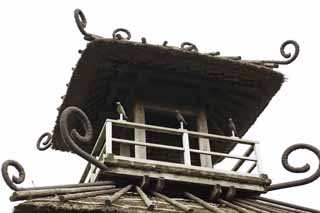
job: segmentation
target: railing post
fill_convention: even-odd
[[[262,163],[260,152],[260,145],[261,144],[258,143],[254,144],[254,150],[257,162],[256,161],[257,165],[257,170],[259,175],[264,174],[263,172]]]
[[[106,142],[105,140],[106,148],[106,154],[112,154],[112,123],[111,121],[107,121],[106,124],[106,138],[105,136],[106,140],[105,138]]]
[[[184,155],[184,164],[188,166],[192,165],[191,164],[190,149],[189,142],[189,138],[188,133],[184,132],[183,133],[182,137],[183,141]]]

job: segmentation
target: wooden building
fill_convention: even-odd
[[[308,208],[265,198],[259,195],[285,186],[271,185],[271,181],[263,171],[258,142],[242,138],[281,87],[284,80],[284,75],[275,70],[279,65],[291,63],[299,54],[299,45],[293,41],[286,41],[281,47],[281,52],[287,59],[283,61],[255,61],[241,60],[241,57],[220,56],[218,52],[201,54],[193,43],[185,42],[179,47],[168,46],[167,41],[160,45],[148,44],[144,37],[141,42],[130,41],[130,32],[124,29],[117,29],[109,39],[85,32],[86,19],[80,10],[75,10],[75,18],[80,30],[89,42],[85,50],[80,51],[81,56],[74,70],[58,114],[57,120],[52,136],[48,134],[44,135],[49,137],[45,144],[53,149],[75,153],[88,161],[79,184],[34,188],[16,188],[10,200],[29,200],[15,207],[15,213],[26,212],[144,212],[150,211],[161,212],[300,212],[320,212]],[[216,165],[223,164],[226,159],[235,159],[232,168],[216,169]],[[289,57],[283,50],[288,45],[294,45],[295,53]],[[234,154],[231,150],[240,145],[246,148],[243,154]],[[239,171],[244,162],[250,165],[248,171]]]

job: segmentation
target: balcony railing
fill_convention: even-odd
[[[244,162],[248,161],[253,162],[251,167],[247,170],[247,175],[258,176],[263,173],[262,168],[259,149],[259,142],[232,137],[212,134],[203,133],[192,131],[185,129],[176,129],[144,124],[130,122],[123,120],[117,120],[107,119],[104,125],[93,149],[91,155],[96,156],[97,159],[102,161],[104,154],[109,155],[116,155],[112,151],[113,142],[114,143],[126,144],[135,146],[135,148],[143,146],[144,147],[151,147],[169,150],[174,150],[179,152],[183,152],[183,163],[178,166],[199,169],[201,166],[195,166],[191,164],[191,153],[197,153],[201,155],[216,156],[224,158],[239,159],[232,169],[225,172],[237,172]],[[133,129],[141,129],[150,132],[155,132],[182,136],[181,137],[182,141],[182,147],[144,142],[113,137],[113,127],[119,127]],[[249,146],[249,147],[243,155],[238,155],[202,150],[190,148],[189,139],[190,137],[195,138],[205,138],[215,142],[222,143],[245,144]],[[99,169],[89,163],[86,168],[80,182],[94,182],[99,172]],[[155,163],[155,160],[142,159],[145,162]],[[202,170],[205,169],[209,171],[215,168],[207,168],[201,167]],[[250,174],[256,167],[257,174]],[[176,165],[178,164],[167,162],[168,167],[172,164]],[[137,160],[136,158],[132,158],[126,157],[125,159]],[[254,153],[254,157],[248,157],[253,153]],[[120,158],[122,156],[114,156]]]

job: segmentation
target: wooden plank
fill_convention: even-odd
[[[226,158],[240,159],[250,161],[256,162],[257,160],[253,158],[239,156],[237,155],[232,155],[226,154],[215,152],[203,151],[194,149],[190,149],[190,152],[198,153],[200,154],[204,154],[217,156],[228,157]]]
[[[134,122],[136,123],[140,123],[145,124],[145,113],[143,104],[138,100],[136,100],[134,104]],[[134,139],[135,141],[146,142],[146,130],[142,129],[139,129],[135,128],[134,131]],[[144,146],[140,146],[136,145],[135,148],[135,158],[144,159],[146,159],[146,147]]]
[[[233,137],[219,135],[202,133],[197,132],[193,131],[189,131],[185,129],[184,130],[171,128],[157,126],[153,125],[143,124],[139,124],[131,122],[125,121],[116,120],[110,119],[106,120],[111,122],[116,126],[131,128],[137,128],[144,129],[148,131],[158,132],[163,133],[179,135],[181,135],[185,132],[189,134],[189,136],[196,137],[206,138],[211,139],[219,139],[219,140],[215,142],[224,143],[222,142],[232,143],[248,144],[250,145],[259,143],[260,142],[250,140]]]
[[[185,150],[181,147],[172,146],[156,144],[143,142],[138,141],[134,141],[123,139],[116,138],[112,138],[112,139],[114,142],[130,144],[143,146],[159,148],[173,150],[179,151],[183,151]]]
[[[231,178],[241,179],[245,180],[250,179],[257,181],[260,183],[268,184],[270,180],[263,178],[259,175],[255,174],[250,174],[243,172],[237,172],[231,171],[212,168],[207,168],[196,166],[186,166],[182,164],[152,160],[137,159],[128,157],[120,156],[113,155],[112,158],[105,158],[105,162],[107,165],[116,166],[129,167],[140,168],[150,170],[150,169],[160,171],[168,171],[173,172],[178,171],[182,174],[187,174],[189,173],[195,176],[200,176],[204,174],[209,177],[214,177],[219,176],[230,179]]]
[[[111,168],[111,170],[107,172],[104,172],[105,177],[109,175],[107,174],[112,174],[112,176],[115,174],[122,176],[126,178],[137,177],[144,177],[142,176],[147,175],[151,178],[155,178],[155,179],[163,177],[168,181],[177,181],[192,184],[201,184],[211,186],[216,185],[220,185],[224,187],[229,187],[233,186],[238,189],[250,190],[260,192],[264,192],[266,191],[263,185],[255,183],[250,183],[250,181],[247,183],[236,182],[234,179],[229,180],[225,179],[226,180],[220,179],[214,179],[210,177],[206,178],[207,177],[201,177],[187,176],[179,174],[174,174],[166,172],[158,173],[160,172],[154,171],[149,171],[136,169],[116,167],[117,168]]]
[[[197,118],[197,122],[198,130],[199,132],[208,133],[208,130],[207,117],[204,111],[202,110],[201,110],[198,115]],[[199,145],[199,149],[205,151],[210,151],[210,142],[208,138],[199,138],[198,141]],[[207,155],[200,155],[200,162],[202,167],[207,167],[212,168],[212,161],[211,156]]]
[[[231,170],[233,171],[237,171],[243,164],[245,161],[246,160],[239,160],[233,167]],[[249,157],[254,150],[254,147],[252,146],[250,146],[245,152],[243,155],[243,156],[248,157]]]

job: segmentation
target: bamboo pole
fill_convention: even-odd
[[[72,194],[64,195],[60,195],[58,196],[60,201],[65,201],[63,202],[70,200],[83,198],[99,196],[100,195],[104,195],[109,193],[113,193],[118,191],[121,189],[119,188],[112,188],[114,189],[109,189],[96,191],[88,192],[83,192]]]
[[[101,190],[110,189],[116,187],[113,185],[109,185],[105,186],[90,186],[86,187],[70,188],[61,188],[49,189],[35,190],[21,191],[13,192],[12,196],[10,198],[11,201],[15,201],[22,200],[30,199],[38,197],[42,197],[56,195],[74,193],[85,192]]]
[[[45,186],[41,187],[37,187],[23,188],[22,192],[23,191],[40,190],[54,189],[59,188],[76,188],[81,187],[94,186],[111,185],[115,184],[115,182],[113,181],[98,181],[100,182],[88,183],[70,184],[63,185]]]
[[[115,193],[111,196],[106,199],[106,204],[110,206],[111,204],[112,206],[112,203],[118,199],[124,194],[129,191],[132,187],[132,184],[129,185],[123,188],[117,192]]]
[[[233,203],[239,206],[243,206],[242,207],[258,213],[270,213],[269,211],[265,211],[261,209],[255,207],[251,205],[238,201],[233,201]]]
[[[139,186],[136,186],[136,190],[145,204],[147,206],[148,210],[152,211],[155,207],[154,201],[153,203],[142,190]]]
[[[193,200],[207,209],[213,212],[218,213],[225,213],[225,212],[219,209],[218,208],[211,205],[205,201],[197,197],[190,193],[187,192],[183,193],[187,196],[185,197],[189,197],[188,198]]]
[[[229,207],[234,209],[242,213],[249,213],[251,212],[241,207],[236,205],[224,200],[220,199],[218,199],[218,202],[226,205]]]
[[[235,200],[235,201],[244,203],[244,204],[253,206],[254,207],[259,209],[264,210],[271,213],[279,213],[284,211],[277,209],[276,210],[266,206],[260,205],[256,203],[244,200],[236,199]]]
[[[181,204],[174,200],[168,197],[157,192],[152,192],[153,195],[158,197],[166,201],[174,206],[175,206],[186,212],[192,213],[193,211],[194,213],[194,209],[187,207],[186,206]]]

